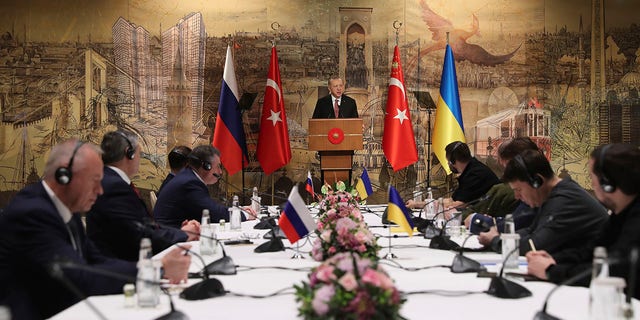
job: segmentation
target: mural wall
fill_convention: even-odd
[[[557,1],[529,0],[487,0],[482,2],[457,0],[349,1],[256,1],[228,2],[120,0],[102,2],[33,0],[0,5],[0,202],[0,208],[17,189],[40,178],[48,151],[53,144],[73,136],[99,143],[104,132],[123,127],[140,133],[143,144],[142,168],[134,179],[139,187],[155,191],[167,172],[166,153],[179,143],[192,146],[211,142],[220,93],[226,46],[233,45],[237,77],[242,97],[241,104],[251,163],[245,174],[229,177],[236,186],[259,186],[262,191],[286,194],[292,183],[305,180],[307,171],[318,172],[319,163],[315,153],[307,151],[307,122],[319,97],[328,94],[326,80],[337,73],[347,81],[347,94],[356,99],[365,127],[365,150],[355,152],[355,173],[364,165],[383,195],[389,181],[408,193],[418,183],[428,180],[433,187],[449,182],[436,159],[428,156],[430,127],[436,114],[432,101],[437,101],[445,44],[449,41],[455,55],[466,138],[475,155],[496,169],[495,148],[503,139],[524,135],[533,137],[544,150],[559,174],[567,174],[589,189],[585,158],[595,145],[610,142],[629,142],[640,146],[640,128],[631,125],[640,119],[638,54],[640,35],[637,13],[640,3],[628,1],[580,0]],[[268,177],[261,173],[255,155],[261,108],[272,40],[277,44],[293,157],[290,165]],[[394,173],[386,162],[381,147],[383,117],[393,48],[396,42],[400,48],[420,161],[406,170]]]

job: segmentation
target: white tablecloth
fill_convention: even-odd
[[[490,278],[478,278],[475,273],[455,274],[444,268],[435,268],[412,272],[385,265],[384,267],[402,292],[442,290],[443,294],[420,294],[408,295],[400,313],[408,319],[440,318],[445,319],[533,319],[535,313],[541,309],[545,298],[554,285],[546,282],[526,282],[514,279],[534,293],[531,297],[513,300],[496,298],[482,292],[489,287]],[[247,270],[243,267],[279,266],[293,268],[313,267],[319,265],[307,255],[311,248],[311,241],[307,241],[299,248],[307,259],[291,259],[294,253],[293,248],[288,241],[284,240],[285,247],[292,248],[282,252],[257,254],[252,251],[256,245],[265,241],[261,238],[252,240],[255,244],[226,246],[226,252],[240,268],[237,275],[214,276],[224,284],[225,289],[234,293],[260,295],[266,295],[308,280],[306,271],[298,271],[271,269]],[[172,298],[177,310],[184,312],[192,319],[297,319],[297,304],[292,294],[259,299],[230,295],[198,301],[186,301],[178,297],[176,292]],[[391,238],[392,252],[398,257],[393,261],[405,267],[421,267],[445,264],[450,265],[455,252],[428,249],[428,240],[419,236]],[[168,296],[162,296],[160,304],[154,308],[124,307],[124,295],[94,296],[88,299],[107,319],[153,319],[170,311]],[[551,297],[547,312],[563,319],[588,319],[588,289],[576,287],[562,287]],[[52,319],[99,319],[84,300],[56,315]],[[496,270],[496,263],[500,262],[500,255],[491,253],[466,253],[464,254],[483,263],[491,270]],[[252,229],[255,221],[243,222],[243,232],[223,232],[221,236],[231,238],[262,231]],[[379,215],[380,207],[370,207],[379,214],[366,213],[365,217],[370,226],[381,225]],[[385,247],[379,253],[382,258],[388,251],[388,238],[380,238],[379,244]],[[202,263],[194,257],[191,268],[195,272],[201,269]],[[374,233],[386,235],[389,229],[372,228]],[[221,256],[219,251],[217,255],[204,257],[207,264]],[[634,299],[634,309],[640,314],[640,303]],[[463,291],[478,292],[466,295],[454,295]],[[474,246],[472,239],[467,246]],[[193,243],[195,251],[199,244]],[[190,285],[198,280],[190,280]]]

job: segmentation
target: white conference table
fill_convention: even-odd
[[[490,278],[479,278],[475,273],[455,274],[446,268],[435,268],[416,271],[407,271],[387,265],[388,261],[380,260],[401,292],[432,291],[440,290],[441,294],[414,294],[406,296],[407,300],[401,308],[401,315],[409,319],[431,318],[462,319],[532,319],[541,308],[548,293],[555,285],[540,281],[527,282],[517,279],[512,279],[532,291],[532,296],[520,299],[500,299],[482,292],[489,288]],[[307,259],[291,259],[295,252],[287,239],[283,241],[288,250],[274,253],[254,253],[253,249],[265,239],[252,239],[254,244],[225,246],[227,255],[233,258],[236,265],[242,266],[236,275],[218,275],[214,277],[220,280],[226,290],[240,294],[267,295],[307,280],[308,271],[269,269],[247,270],[243,267],[263,267],[272,266],[294,268],[310,268],[320,264],[311,259],[308,253],[311,249],[312,238],[299,247]],[[233,319],[298,319],[297,305],[294,294],[289,294],[260,299],[228,295],[197,301],[187,301],[179,298],[177,293],[181,288],[173,288],[172,299],[176,309],[186,314],[192,319],[210,319],[214,318]],[[418,235],[411,237],[391,238],[392,251],[397,257],[394,261],[404,267],[422,267],[438,265],[450,265],[455,253],[450,251],[428,249],[429,240]],[[162,295],[158,306],[152,308],[124,307],[124,295],[93,296],[87,299],[108,319],[154,319],[170,311],[169,296]],[[549,301],[547,312],[562,319],[588,319],[588,289],[578,287],[562,287],[557,290]],[[56,315],[51,319],[99,319],[98,315],[92,311],[86,301],[82,301]],[[501,259],[499,254],[470,252],[464,254],[485,264],[490,271],[495,271]],[[243,235],[261,235],[267,231],[253,229],[255,221],[243,222],[243,232],[220,232],[222,238],[237,238]],[[376,214],[366,213],[365,218],[370,226],[380,226],[380,213],[386,206],[369,206]],[[379,238],[379,244],[384,247],[378,254],[382,258],[388,251],[389,238]],[[198,272],[203,265],[195,256],[192,260],[191,272]],[[206,264],[217,259],[222,255],[219,249],[215,255],[204,257]],[[375,234],[388,235],[388,229],[371,228]],[[634,299],[634,310],[640,314],[640,303]],[[184,287],[200,281],[192,278]],[[477,292],[472,294],[460,295],[463,291]],[[198,250],[198,243],[193,242],[193,250]]]

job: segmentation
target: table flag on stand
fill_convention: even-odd
[[[363,171],[355,187],[358,192],[359,197],[360,196],[361,200],[365,200],[369,195],[373,194],[373,191],[371,183],[366,168],[363,167]]]
[[[410,215],[410,211],[404,204],[404,202],[398,192],[393,186],[389,186],[389,192],[388,215],[388,220],[393,222],[397,224],[401,230],[409,234],[409,236],[412,236],[414,227],[413,222]]]
[[[298,187],[294,186],[291,191],[284,209],[278,222],[280,228],[292,244],[304,237],[312,231],[316,230],[317,226],[310,212],[306,206],[298,191]]]

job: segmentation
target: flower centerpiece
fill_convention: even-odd
[[[377,255],[379,248],[377,244],[377,238],[371,233],[366,224],[358,205],[359,198],[345,190],[331,191],[327,192],[325,196],[319,203],[320,215],[317,224],[316,232],[318,236],[314,242],[311,254],[314,260],[319,261],[323,261],[337,253],[342,252],[353,252],[361,256],[373,259],[378,259]]]
[[[304,282],[300,285],[295,285],[296,295],[296,301],[300,302],[299,315],[306,319],[404,319],[399,313],[399,309],[405,301],[386,272],[378,265],[376,260],[361,257],[353,253],[342,252],[335,255],[313,269],[309,276],[309,282]]]

